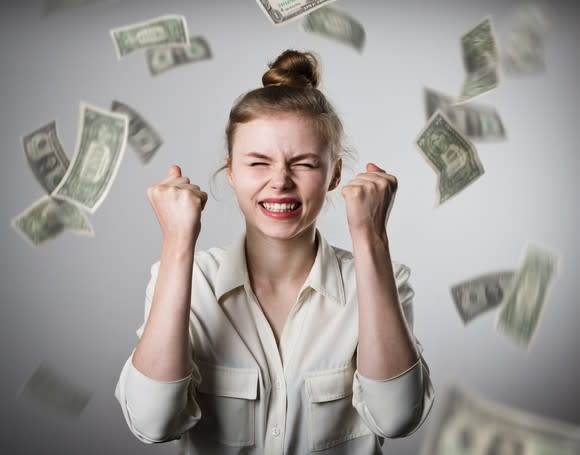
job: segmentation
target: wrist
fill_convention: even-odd
[[[389,251],[389,241],[385,229],[381,233],[371,229],[358,229],[356,230],[350,230],[351,238],[355,249],[359,247],[377,249]]]
[[[174,259],[188,259],[193,257],[195,251],[196,241],[192,238],[187,238],[183,237],[181,238],[164,238],[162,248],[162,255]]]

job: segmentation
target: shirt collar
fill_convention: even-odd
[[[341,271],[336,254],[333,248],[320,233],[316,228],[316,235],[318,246],[315,261],[305,282],[303,288],[309,287],[332,300],[339,305],[345,305],[344,286]],[[224,249],[224,255],[217,272],[215,291],[216,297],[218,301],[227,293],[241,286],[247,285],[249,289],[250,284],[245,253],[245,232]]]

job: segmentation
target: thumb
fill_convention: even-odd
[[[377,166],[373,163],[367,163],[366,168],[368,173],[369,172],[385,172],[385,171]]]
[[[172,165],[169,170],[169,171],[168,175],[170,176],[174,175],[172,176],[180,177],[181,175],[181,168],[177,165]]]

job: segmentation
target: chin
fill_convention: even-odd
[[[255,227],[258,230],[264,235],[268,237],[280,240],[285,240],[290,239],[294,237],[302,231],[296,226],[278,226],[266,225],[263,224]]]

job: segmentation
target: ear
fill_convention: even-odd
[[[334,189],[339,185],[341,179],[342,163],[342,159],[338,159],[334,165],[333,176],[328,188],[328,191],[332,191]]]
[[[227,179],[229,186],[233,188],[234,185],[232,173],[231,159],[229,154],[226,158],[225,168],[226,174]]]

